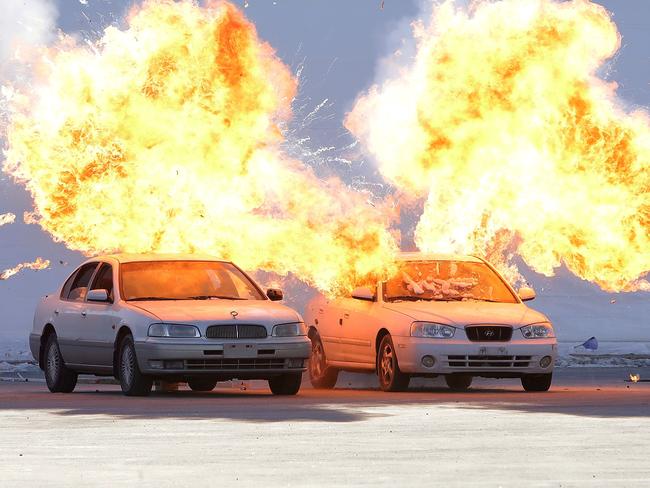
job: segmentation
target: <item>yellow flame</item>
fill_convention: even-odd
[[[15,275],[19,272],[24,269],[41,270],[48,268],[51,262],[38,256],[35,261],[31,262],[27,262],[21,263],[11,268],[6,269],[0,273],[0,280],[6,280]]]
[[[279,148],[283,138],[279,126],[288,120],[297,82],[240,11],[228,2],[212,2],[204,8],[191,1],[148,0],[128,15],[128,29],[108,28],[99,42],[86,46],[64,37],[56,46],[45,51],[36,71],[39,75],[34,88],[13,87],[6,170],[27,186],[35,201],[35,214],[26,215],[26,220],[36,221],[58,241],[89,254],[113,251],[140,252],[207,252],[228,258],[248,269],[263,269],[284,275],[290,271],[328,294],[351,288],[355,282],[371,278],[387,269],[396,246],[388,228],[387,214],[368,205],[338,179],[320,180],[306,166],[285,156]]]
[[[620,36],[606,9],[588,1],[506,0],[496,2],[478,1],[468,11],[448,2],[436,8],[429,23],[414,25],[417,50],[413,63],[360,97],[345,123],[376,159],[382,174],[406,194],[427,199],[414,236],[420,249],[484,254],[494,260],[515,280],[519,274],[509,260],[516,252],[536,271],[550,275],[563,263],[577,275],[611,291],[650,289],[644,276],[650,269],[650,124],[646,111],[626,111],[616,96],[616,85],[605,81],[597,75],[620,47]]]
[[[629,377],[631,382],[635,383],[639,381],[640,379],[640,375],[638,374],[630,374]]]

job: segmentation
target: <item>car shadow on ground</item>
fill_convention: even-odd
[[[340,423],[361,422],[374,418],[395,415],[394,409],[415,408],[427,413],[440,408],[486,411],[502,410],[535,414],[554,414],[601,418],[650,417],[650,384],[636,384],[629,387],[609,386],[601,388],[578,386],[558,386],[545,393],[529,393],[514,387],[495,388],[478,386],[465,392],[455,392],[443,387],[416,387],[405,392],[385,393],[373,387],[341,388],[330,390],[315,390],[305,386],[297,396],[275,396],[265,389],[237,390],[233,388],[218,388],[211,392],[201,393],[183,389],[173,392],[154,392],[148,397],[125,397],[114,385],[84,385],[71,394],[51,394],[41,384],[16,384],[11,395],[2,395],[0,410],[50,410],[53,414],[65,416],[105,416],[128,419],[174,419],[233,420],[247,422],[321,422]]]

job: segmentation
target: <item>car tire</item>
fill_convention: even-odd
[[[207,392],[212,391],[215,387],[218,381],[208,378],[191,378],[187,383],[189,387],[192,391],[203,392]]]
[[[44,370],[47,386],[51,393],[69,393],[73,391],[77,383],[78,374],[66,367],[59,347],[56,334],[53,333],[48,336],[44,353]]]
[[[379,379],[380,388],[384,391],[388,391],[392,392],[399,391],[403,391],[407,389],[410,381],[410,376],[401,372],[398,362],[394,345],[391,336],[388,334],[383,337],[380,345],[377,360],[377,372]]]
[[[525,375],[521,378],[521,382],[523,387],[525,391],[536,392],[543,392],[549,390],[552,382],[552,373],[545,374],[535,374]]]
[[[127,335],[121,340],[118,358],[118,368],[120,385],[123,393],[127,396],[148,396],[152,390],[153,378],[143,375],[139,368],[133,339],[131,335]]]
[[[302,379],[302,373],[286,374],[272,378],[268,380],[271,392],[275,395],[293,395],[297,394],[300,388]]]
[[[339,370],[327,366],[326,358],[323,345],[319,335],[317,334],[311,338],[312,348],[311,355],[309,359],[309,369],[310,381],[313,387],[317,389],[333,389],[335,386],[337,381]]]
[[[471,375],[452,374],[448,375],[445,375],[445,380],[447,385],[451,390],[456,391],[467,391],[472,383],[473,378]]]

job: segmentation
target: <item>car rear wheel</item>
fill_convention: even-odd
[[[447,385],[451,390],[456,391],[467,391],[471,385],[473,378],[471,375],[464,375],[452,374],[450,375],[445,375],[445,380]]]
[[[294,395],[298,393],[301,385],[302,373],[285,374],[268,380],[270,389],[274,395]]]
[[[120,346],[119,361],[119,378],[122,391],[126,396],[148,396],[152,390],[153,379],[142,374],[138,366],[135,348],[132,336],[128,335],[122,339]]]
[[[191,390],[201,392],[205,392],[212,391],[215,387],[218,381],[207,378],[193,378],[188,381],[188,385]]]
[[[335,387],[338,376],[338,370],[327,366],[323,344],[318,334],[311,338],[312,346],[311,355],[309,361],[309,367],[310,381],[313,387],[317,389],[331,389]]]
[[[401,372],[399,367],[395,349],[390,335],[386,335],[382,339],[379,350],[379,355],[377,363],[377,370],[379,379],[380,387],[383,391],[402,391],[407,389],[410,380],[410,376]]]
[[[551,385],[552,381],[552,373],[545,374],[535,374],[525,375],[521,378],[521,382],[523,387],[525,391],[539,392],[548,391]]]
[[[69,393],[73,391],[76,385],[78,377],[77,373],[67,368],[63,360],[58,343],[56,334],[51,333],[47,339],[46,345],[44,353],[45,361],[44,369],[46,381],[49,390],[54,393],[58,392],[65,393]]]

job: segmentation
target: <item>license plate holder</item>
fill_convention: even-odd
[[[482,356],[507,356],[508,352],[507,348],[503,346],[495,346],[491,347],[487,346],[483,346],[479,348],[477,355]]]
[[[249,344],[237,343],[228,343],[224,345],[224,358],[246,358],[257,357],[257,345],[248,343]]]

